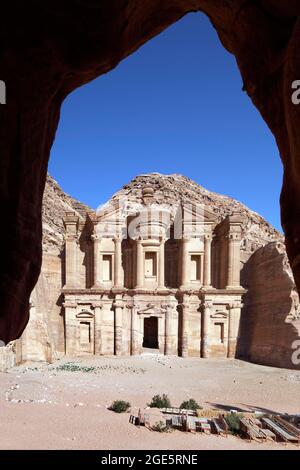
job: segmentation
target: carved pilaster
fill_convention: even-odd
[[[227,284],[226,288],[233,288],[240,287],[240,246],[241,238],[240,227],[237,227],[237,231],[230,231],[228,235],[228,261]]]
[[[184,289],[188,287],[190,283],[190,265],[189,244],[189,238],[185,237],[183,237],[181,245],[182,249],[181,250],[181,265],[182,263],[181,272],[181,288]]]
[[[93,286],[95,288],[103,287],[103,260],[101,250],[101,239],[95,234],[91,236],[91,237],[93,244],[93,262],[94,270],[93,279],[94,277]]]
[[[201,354],[203,358],[209,358],[210,340],[209,342],[210,334],[210,317],[213,304],[213,303],[208,301],[203,303],[202,310],[202,331],[201,350],[202,348]]]
[[[117,288],[122,287],[123,283],[122,268],[122,241],[119,237],[114,240],[115,246],[115,252],[114,261],[115,259],[114,268],[114,287]]]
[[[208,229],[207,231],[204,235],[204,277],[203,281],[204,287],[211,287],[211,253],[212,235],[211,233]]]
[[[182,313],[182,324],[181,349],[181,356],[184,357],[188,357],[189,343],[189,310],[190,306],[187,302],[183,302],[181,305]]]
[[[137,240],[136,244],[137,248],[136,255],[136,273],[137,277],[136,282],[136,287],[139,288],[143,288],[144,286],[144,252],[142,242],[142,240]]]
[[[96,356],[97,354],[101,355],[103,353],[102,348],[103,343],[102,330],[102,315],[103,303],[101,302],[94,302],[92,305],[94,309],[95,327],[95,343],[94,348]]]
[[[239,332],[242,303],[237,301],[230,304],[226,307],[229,311],[228,337],[228,350],[227,355],[229,358],[233,358],[236,356],[236,352]]]
[[[124,304],[122,300],[118,299],[114,302],[115,318],[115,355],[119,356],[120,355],[122,354],[123,336],[123,312]]]

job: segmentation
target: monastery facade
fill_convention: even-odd
[[[184,357],[235,357],[239,333],[243,289],[240,284],[240,248],[242,232],[242,222],[239,215],[234,213],[220,221],[208,206],[179,203],[171,206],[156,203],[154,188],[147,187],[142,188],[140,201],[133,203],[127,200],[115,201],[103,207],[95,213],[87,213],[84,223],[72,211],[65,214],[65,250],[63,260],[64,286],[62,290],[65,333],[65,351],[67,356],[101,355],[138,355],[144,351],[153,350],[166,355],[178,355]]]

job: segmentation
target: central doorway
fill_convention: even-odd
[[[144,318],[144,328],[143,347],[146,348],[153,349],[157,349],[159,348],[158,335],[158,318],[156,317],[150,317],[148,318]]]

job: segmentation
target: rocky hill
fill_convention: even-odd
[[[64,233],[63,218],[66,211],[74,211],[83,218],[86,212],[91,210],[88,206],[81,203],[65,193],[63,191],[55,180],[49,175],[48,175],[45,188],[43,200],[42,223],[43,221],[43,252],[56,254],[62,248],[64,241]]]
[[[120,197],[125,196],[130,200],[134,202],[140,202],[142,197],[142,188],[146,186],[151,186],[155,191],[155,198],[156,202],[172,205],[177,202],[188,203],[202,203],[208,205],[211,211],[215,213],[220,220],[233,212],[239,212],[244,220],[243,227],[243,237],[242,246],[244,262],[257,249],[265,245],[270,242],[276,241],[283,242],[283,235],[280,233],[261,216],[232,198],[209,191],[187,177],[178,174],[164,175],[156,173],[139,175],[126,185],[111,198],[111,202]]]

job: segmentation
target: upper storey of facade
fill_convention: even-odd
[[[64,273],[66,290],[81,290],[120,291],[127,290],[156,292],[168,290],[196,291],[202,289],[208,291],[219,290],[236,291],[240,290],[240,246],[242,231],[242,222],[238,214],[229,215],[220,222],[207,205],[184,203],[180,201],[167,204],[157,201],[154,188],[150,186],[144,186],[141,190],[141,198],[132,199],[129,194],[118,198],[114,198],[95,213],[87,213],[85,222],[81,221],[71,212],[65,214],[65,266]]]

